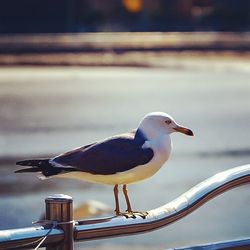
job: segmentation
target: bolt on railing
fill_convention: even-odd
[[[233,168],[215,175],[197,185],[173,201],[168,203],[163,206],[148,212],[146,219],[139,217],[128,219],[122,216],[117,216],[105,218],[83,220],[75,222],[72,220],[73,216],[72,198],[65,195],[59,195],[51,196],[46,199],[46,218],[47,224],[44,226],[32,227],[20,229],[0,230],[0,249],[4,250],[9,249],[24,249],[35,248],[43,239],[42,246],[46,246],[46,250],[69,250],[73,249],[73,241],[83,241],[96,239],[116,237],[148,232],[165,226],[178,220],[189,214],[209,200],[230,189],[237,187],[241,185],[250,183],[250,164],[238,167]]]

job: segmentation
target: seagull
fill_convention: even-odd
[[[191,130],[178,124],[170,115],[162,112],[153,112],[146,115],[141,121],[137,129],[128,133],[116,135],[72,150],[54,157],[45,159],[36,159],[20,161],[15,164],[27,167],[15,171],[16,173],[31,172],[37,172],[40,179],[44,179],[52,177],[63,177],[77,179],[94,183],[114,185],[115,211],[116,216],[122,215],[128,218],[135,218],[136,213],[143,218],[147,217],[147,212],[137,212],[132,210],[131,204],[129,199],[127,185],[141,181],[150,177],[156,173],[170,157],[172,145],[170,134],[174,132],[179,132],[191,136],[195,135]],[[119,185],[123,186],[123,192],[127,207],[126,212],[122,213],[120,210],[118,194],[119,190]]]

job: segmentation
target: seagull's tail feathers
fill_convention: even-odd
[[[58,170],[55,168],[53,166],[50,162],[50,159],[34,159],[30,160],[27,160],[16,162],[16,165],[25,166],[31,166],[29,167],[23,168],[15,171],[15,173],[20,173],[37,172],[39,178],[43,179],[50,176],[54,175],[58,173]]]

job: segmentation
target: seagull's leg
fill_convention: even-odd
[[[126,213],[122,214],[127,218],[136,218],[132,210],[131,205],[129,199],[127,186],[125,183],[123,186],[123,193],[126,201],[127,207]]]
[[[129,199],[127,186],[125,183],[123,186],[123,192],[126,202],[127,206],[127,210],[125,210],[129,213],[132,213],[133,212],[131,206]]]
[[[116,214],[116,215],[120,215],[121,213],[120,214],[119,201],[118,194],[119,190],[118,189],[118,185],[116,185],[114,186],[114,190],[115,204],[115,210],[114,210]]]
[[[123,193],[126,201],[127,207],[127,214],[124,214],[124,216],[126,216],[128,218],[133,217],[131,218],[136,218],[135,214],[136,215],[137,214],[144,219],[145,219],[148,214],[147,212],[142,212],[132,211],[131,205],[129,199],[127,186],[125,183],[123,186]]]

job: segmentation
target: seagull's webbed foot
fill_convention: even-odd
[[[139,215],[141,218],[146,219],[147,215],[148,217],[148,212],[144,211],[138,211],[134,212],[134,213]]]
[[[119,216],[123,216],[128,219],[131,218],[136,219],[136,216],[140,216],[142,219],[146,219],[146,217],[148,214],[148,212],[131,211],[125,211],[127,212],[121,212],[118,214],[115,215]]]
[[[140,216],[142,219],[146,219],[146,218],[148,214],[148,212],[144,211],[131,211],[126,213],[131,214],[136,218],[136,215]]]
[[[136,217],[134,213],[130,212],[131,213],[127,212],[121,212],[117,215],[119,216],[123,216],[127,219],[131,218],[136,219]]]

